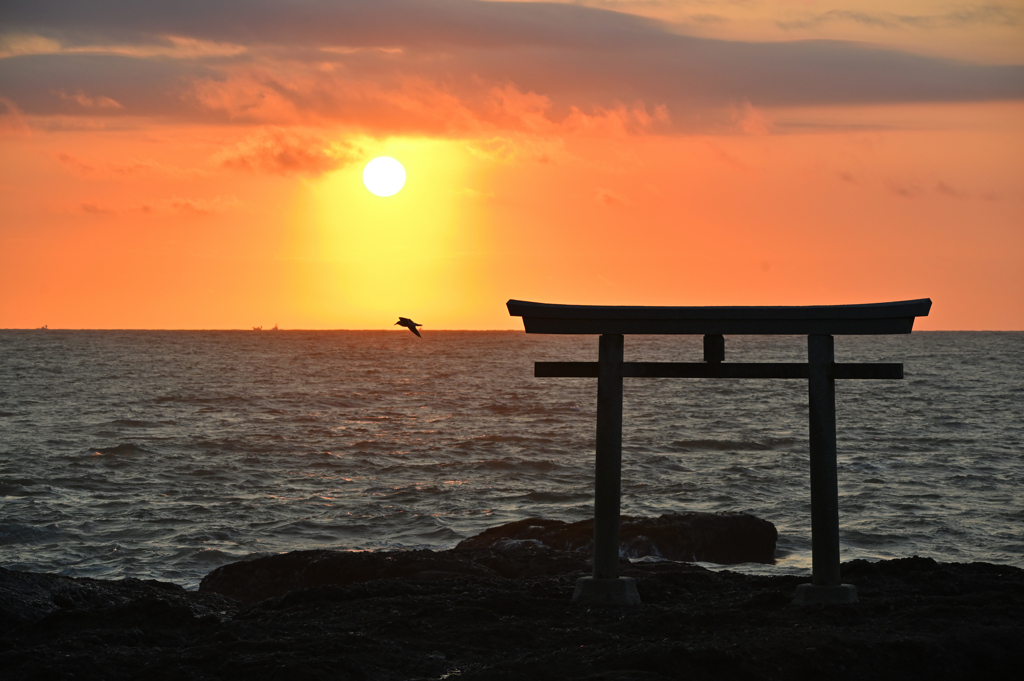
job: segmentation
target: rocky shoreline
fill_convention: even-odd
[[[345,553],[308,550],[222,567],[207,577],[198,593],[164,582],[129,579],[114,581],[0,570],[0,677],[7,679],[575,679],[634,681],[662,679],[1018,679],[1024,660],[1024,569],[982,563],[952,564],[916,557],[873,563],[858,560],[843,564],[843,581],[857,585],[861,602],[852,605],[801,607],[792,605],[794,590],[805,578],[790,576],[753,576],[677,562],[622,563],[623,573],[636,579],[643,605],[617,608],[585,607],[569,602],[576,578],[587,572],[583,554],[527,545],[430,552]],[[330,584],[322,579],[328,573],[349,575]]]

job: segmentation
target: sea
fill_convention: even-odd
[[[0,567],[75,576],[158,579],[195,589],[204,575],[226,563],[300,549],[363,551],[448,548],[488,528],[531,516],[579,521],[592,515],[596,378],[533,378],[533,361],[597,361],[597,337],[529,335],[522,332],[424,331],[421,339],[406,331],[106,331],[2,330],[0,334]],[[837,362],[904,362],[905,379],[837,381],[841,559],[885,559],[921,554],[946,562],[983,561],[1024,567],[1024,332],[915,332],[905,336],[836,336]],[[625,379],[622,512],[639,517],[691,511],[748,512],[776,524],[779,536],[775,564],[735,564],[727,569],[762,574],[808,574],[811,551],[806,380]],[[806,338],[788,336],[727,336],[725,361],[806,362]],[[700,336],[626,336],[627,361],[701,361]]]

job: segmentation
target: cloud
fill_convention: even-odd
[[[490,163],[508,163],[516,161],[530,161],[547,164],[565,162],[573,156],[567,152],[565,141],[561,136],[540,135],[513,132],[504,134],[491,137],[479,138],[467,142],[466,148],[469,153]]]
[[[211,214],[214,211],[210,202],[192,199],[174,198],[166,201],[163,205],[168,206],[174,213],[182,213],[203,216]]]
[[[979,24],[1010,26],[1019,26],[1024,24],[1024,8],[1001,5],[969,5],[949,12],[943,16],[944,23],[951,26],[961,26]]]
[[[623,205],[629,203],[628,199],[623,195],[607,189],[602,188],[598,188],[595,197],[597,201],[603,205],[608,206]]]
[[[238,211],[243,204],[235,196],[217,196],[210,199],[174,197],[162,199],[151,203],[143,204],[133,209],[149,215],[163,215],[170,214],[180,216],[203,217],[211,215]]]
[[[101,54],[46,54],[42,55],[22,55],[0,60],[0,95],[12,101],[28,115],[119,116],[139,116],[194,119],[202,118],[202,114],[185,96],[204,77],[225,77],[222,70],[215,70],[193,60],[175,60],[140,58]]]
[[[976,194],[951,185],[943,181],[938,181],[935,185],[934,189],[936,193],[947,198],[956,199],[980,199],[988,201],[993,201],[998,200],[998,196],[991,192]]]
[[[901,182],[889,179],[885,183],[885,187],[894,194],[902,198],[909,199],[915,199],[923,195],[924,191],[921,187],[914,183]]]
[[[121,162],[105,162],[87,161],[65,152],[60,152],[53,157],[63,166],[75,174],[83,176],[139,176],[160,175],[177,177],[201,174],[204,171],[193,169],[185,169],[167,164],[151,159],[134,159]]]
[[[219,157],[219,163],[228,168],[276,174],[309,174],[316,175],[337,169],[351,162],[357,155],[348,143],[336,141],[328,141],[313,135],[277,129],[267,129],[249,137]]]
[[[935,189],[937,193],[950,198],[963,198],[965,195],[961,192],[955,189],[946,183],[941,181],[939,181],[936,185]]]
[[[473,155],[493,163],[509,162],[515,159],[519,154],[520,145],[514,140],[506,137],[496,136],[488,139],[476,140],[468,144],[467,149]]]
[[[80,206],[81,210],[86,213],[96,215],[113,215],[116,211],[108,207],[105,207],[93,202],[83,202]]]
[[[5,22],[13,32],[62,46],[57,54],[21,54],[0,59],[0,94],[35,115],[140,116],[241,125],[313,126],[342,124],[357,131],[390,134],[499,135],[510,131],[547,134],[561,130],[618,129],[626,134],[736,128],[736,108],[892,103],[981,101],[1024,98],[1024,66],[979,65],[838,41],[751,42],[715,40],[677,34],[673,26],[632,15],[566,4],[480,2],[473,0],[299,0],[238,0],[141,3],[127,0],[6,2]],[[1015,9],[988,5],[964,8],[943,18],[943,22],[1019,21]],[[804,21],[893,22],[892,16],[834,11]],[[54,93],[89,93],[86,100]]]
[[[84,201],[78,205],[78,209],[87,214],[97,216],[108,216],[138,213],[150,216],[202,217],[240,211],[242,203],[237,197],[230,195],[219,195],[211,198],[170,197],[140,204],[132,204],[128,203],[114,206],[95,201]]]
[[[60,51],[60,42],[35,35],[0,34],[0,59],[26,54],[54,53]]]
[[[26,136],[31,134],[31,129],[25,121],[23,114],[17,105],[12,101],[4,97],[0,96],[0,136],[6,135],[19,136]]]
[[[126,162],[109,164],[108,169],[112,174],[122,176],[142,176],[159,174],[172,176],[195,175],[198,171],[191,169],[187,170],[173,166],[168,165],[152,159],[136,159]]]
[[[57,93],[61,100],[74,102],[79,106],[86,109],[124,109],[123,105],[113,99],[101,95],[95,96],[90,96],[80,91],[70,95],[62,91]]]
[[[482,202],[496,197],[493,193],[484,192],[468,187],[463,187],[454,191],[455,195],[474,201]]]
[[[774,126],[769,116],[763,111],[753,106],[748,102],[744,102],[742,106],[735,109],[733,115],[738,128],[743,132],[749,135],[764,135],[769,133]]]
[[[872,13],[847,10],[834,10],[808,15],[800,19],[777,21],[776,25],[784,29],[809,29],[832,23],[855,23],[867,27],[888,29],[913,27],[921,29],[954,28],[983,25],[994,26],[1018,26],[1024,24],[1024,8],[990,4],[988,5],[967,5],[941,14],[923,15],[904,15],[886,12]]]
[[[66,153],[62,152],[56,156],[57,161],[66,168],[79,175],[91,175],[95,173],[97,169],[91,164],[87,163],[76,157]]]

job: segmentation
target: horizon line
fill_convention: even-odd
[[[400,334],[406,329],[376,328],[289,328],[285,329],[223,328],[162,328],[100,327],[57,328],[41,327],[0,327],[0,332],[11,331],[130,331],[153,332],[244,332],[248,333],[279,332],[389,332]],[[1024,332],[1024,329],[957,329],[914,329],[912,333],[950,332],[989,333],[1013,333]],[[526,332],[522,329],[497,328],[489,329],[430,328],[427,333],[440,332],[478,332],[483,333],[506,332]],[[651,334],[655,335],[702,335],[700,334]],[[541,334],[545,335],[567,335],[565,334]],[[750,335],[748,334],[725,334],[729,335]]]

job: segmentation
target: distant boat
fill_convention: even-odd
[[[262,331],[262,326],[255,326],[251,328],[255,331]]]
[[[279,330],[277,325],[276,323],[272,329],[269,329],[273,331]]]
[[[41,327],[39,327],[39,330],[48,330],[48,325],[44,325]]]

